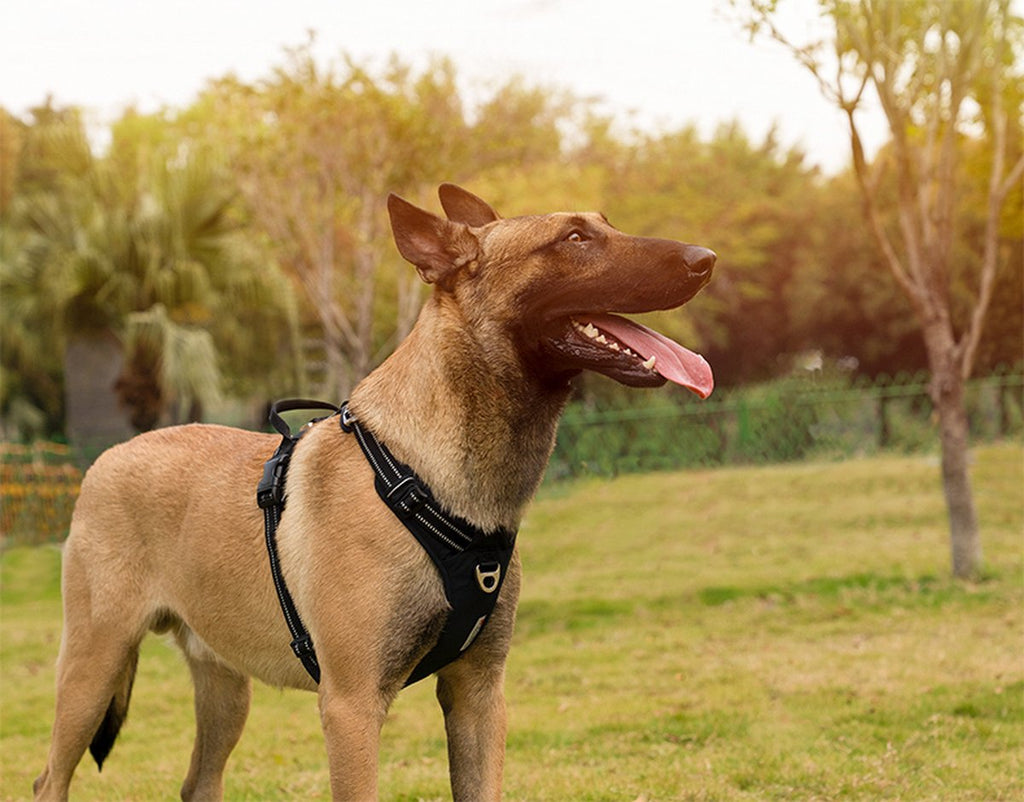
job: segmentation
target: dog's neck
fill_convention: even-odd
[[[428,484],[437,499],[452,512],[489,531],[501,527],[516,531],[525,507],[541,480],[554,443],[557,423],[569,394],[567,384],[550,389],[531,375],[517,356],[509,333],[496,325],[467,325],[461,308],[444,294],[435,293],[425,306],[412,332],[391,356],[356,387],[349,402],[353,414]]]

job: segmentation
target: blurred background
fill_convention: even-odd
[[[990,188],[1021,157],[1020,20],[1009,3],[946,3],[941,14],[920,3],[880,4],[910,48],[900,57],[919,77],[893,86],[908,112],[897,126],[872,82],[859,94],[849,18],[859,4],[798,0],[778,5],[755,2],[630,3],[524,0],[446,3],[442,9],[418,3],[181,3],[166,7],[116,2],[97,8],[53,0],[2,11],[5,45],[0,56],[0,268],[4,537],[61,538],[80,472],[106,445],[152,427],[197,419],[261,428],[272,398],[306,394],[338,401],[410,331],[426,289],[392,246],[384,202],[389,191],[436,210],[436,184],[454,180],[487,199],[504,215],[595,208],[626,232],[699,242],[720,254],[714,281],[685,309],[653,316],[653,325],[708,356],[718,383],[712,399],[698,403],[682,391],[630,392],[596,376],[583,376],[563,425],[549,478],[939,449],[939,428],[922,319],[870,224],[874,220],[901,254],[911,251],[901,197],[945,193],[946,258],[934,272],[955,339],[974,332],[962,403],[974,438],[1003,439],[1021,434],[1022,230],[1020,174],[993,210]],[[906,143],[927,154],[926,124],[931,115],[955,132],[955,164],[942,185],[923,168],[900,172]],[[940,26],[988,41],[969,73],[942,83]],[[861,169],[858,173],[844,102],[855,120]],[[950,117],[949,86],[966,97]]]

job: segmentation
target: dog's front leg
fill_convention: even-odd
[[[437,697],[444,714],[448,748],[452,792],[455,802],[470,802],[500,800],[504,761],[506,733],[506,711],[504,693],[504,665],[491,663],[485,665],[475,664],[468,655],[438,673]]]
[[[332,688],[330,681],[322,681],[319,690],[319,702],[321,721],[327,748],[332,798],[336,802],[371,802],[377,799],[377,778],[380,735],[383,724],[385,707],[377,690],[368,688],[356,690]]]

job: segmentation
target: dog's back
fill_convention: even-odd
[[[95,550],[103,553],[95,568],[106,572],[108,582],[127,575],[141,579],[151,573],[146,564],[180,561],[187,556],[180,551],[185,545],[204,553],[203,543],[235,536],[239,524],[247,525],[261,520],[252,495],[266,453],[273,450],[276,438],[221,426],[193,424],[146,432],[103,453],[86,473],[76,505],[67,546],[69,557]],[[239,476],[254,476],[251,483],[238,482]]]

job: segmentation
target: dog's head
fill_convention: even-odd
[[[463,312],[482,325],[497,325],[511,334],[526,363],[553,379],[565,379],[587,368],[631,386],[659,386],[669,379],[706,398],[714,388],[711,370],[704,358],[641,324],[610,313],[638,313],[676,308],[689,300],[708,282],[717,256],[709,249],[670,240],[629,236],[617,230],[599,213],[563,213],[503,219],[481,198],[452,184],[442,184],[439,193],[448,220],[423,210],[392,194],[388,203],[395,241],[402,256],[416,266],[423,280],[435,286],[435,292],[455,298]]]

